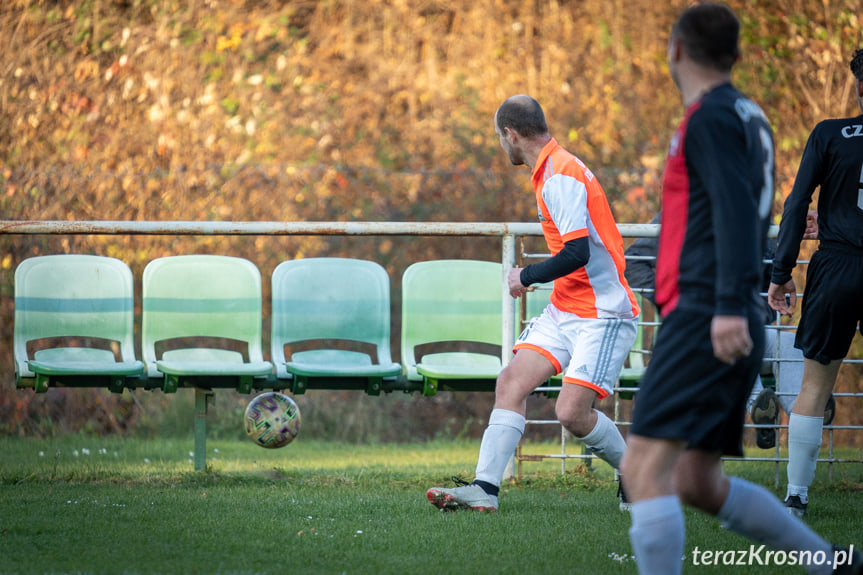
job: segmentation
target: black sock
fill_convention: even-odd
[[[473,484],[480,486],[488,495],[494,496],[498,496],[499,491],[499,487],[485,481],[478,480],[474,480]]]

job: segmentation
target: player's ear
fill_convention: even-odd
[[[677,62],[680,58],[680,54],[681,46],[679,41],[672,35],[669,39],[667,54],[669,62]]]

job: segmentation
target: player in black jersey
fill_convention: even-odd
[[[823,120],[812,131],[804,151],[793,188],[784,205],[768,298],[771,308],[790,316],[796,304],[796,286],[791,274],[798,256],[807,212],[815,188],[820,186],[817,208],[820,244],[809,265],[795,345],[801,349],[805,358],[801,390],[789,420],[789,456],[786,505],[791,513],[803,517],[808,504],[808,489],[814,478],[817,458],[822,439],[823,409],[831,394],[842,360],[848,352],[855,331],[863,329],[863,297],[859,294],[863,281],[863,114],[852,118]],[[858,106],[863,113],[863,50],[857,50],[851,64]]]
[[[766,368],[775,378],[775,385],[764,387],[760,376],[756,379],[746,409],[755,424],[777,424],[780,408],[790,415],[800,387],[803,373],[803,352],[794,347],[795,334],[791,331],[776,329],[776,313],[763,297],[765,348],[765,356],[760,375],[764,376]],[[631,288],[640,290],[644,298],[654,304],[655,262],[658,246],[658,237],[644,237],[638,239],[625,250],[626,261],[625,277]],[[759,427],[756,431],[756,443],[759,448],[765,449],[775,447],[777,429],[770,427]],[[817,239],[817,211],[809,210],[804,238]],[[760,286],[764,292],[768,289],[772,275],[772,264],[764,265]],[[823,414],[825,426],[832,422],[835,409],[835,402],[831,395]],[[772,262],[776,244],[776,240],[769,240],[764,261]],[[657,214],[650,223],[659,224],[661,214]]]
[[[669,46],[669,70],[681,93],[686,113],[672,140],[663,177],[662,214],[656,274],[656,302],[664,320],[637,398],[622,467],[624,483],[632,504],[630,537],[640,574],[680,574],[686,533],[681,502],[718,517],[725,527],[765,545],[810,558],[803,561],[810,573],[831,573],[832,565],[815,565],[811,558],[832,555],[832,547],[798,519],[788,514],[780,500],[763,487],[723,474],[721,455],[742,455],[741,442],[745,403],[760,368],[764,350],[763,309],[759,301],[761,262],[773,197],[773,133],[761,109],[730,84],[731,69],[739,57],[739,21],[724,4],[703,3],[685,10],[673,26]]]

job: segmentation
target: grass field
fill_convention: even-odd
[[[162,441],[74,436],[48,440],[0,439],[0,574],[437,574],[464,573],[472,575],[509,573],[558,574],[637,573],[628,538],[629,516],[618,510],[612,471],[603,463],[594,463],[592,472],[574,463],[561,476],[559,462],[524,463],[522,479],[505,484],[498,514],[441,513],[428,504],[423,494],[428,487],[447,483],[452,474],[471,479],[478,447],[477,442],[388,445],[353,445],[301,441],[279,450],[263,450],[246,441],[209,441],[207,472],[193,472],[190,459],[191,439]],[[862,545],[863,464],[837,465],[832,484],[820,468],[808,522],[817,531],[837,543]],[[749,542],[722,529],[715,520],[688,511],[684,573],[803,573],[800,569],[774,566],[733,567],[692,565],[692,548],[723,550],[748,550]],[[728,463],[726,469],[773,488],[774,465]],[[860,459],[859,449],[847,455]]]

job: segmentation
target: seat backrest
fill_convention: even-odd
[[[402,314],[401,357],[403,365],[408,369],[410,378],[416,365],[415,348],[420,345],[438,342],[456,341],[479,342],[498,346],[502,344],[502,311],[503,281],[502,264],[498,262],[467,260],[434,260],[411,264],[404,273],[402,280]]]
[[[181,255],[155,259],[147,264],[143,273],[142,353],[150,377],[161,377],[155,366],[157,358],[156,343],[179,338],[226,338],[246,343],[249,362],[262,361],[262,308],[261,275],[255,264],[243,258],[215,255]],[[198,353],[192,348],[190,358],[194,358]]]
[[[15,272],[14,352],[17,377],[34,377],[34,373],[28,368],[27,342],[45,338],[95,338],[117,342],[121,361],[135,361],[134,332],[133,279],[131,270],[123,261],[113,258],[92,255],[62,254],[29,258],[19,264]]]
[[[549,282],[550,283],[534,286],[534,290],[524,293],[524,314],[523,318],[524,322],[528,322],[532,319],[541,315],[550,302],[553,284]],[[516,331],[515,335],[517,338],[526,326],[522,321],[521,312],[522,306],[516,303],[516,318],[515,327]]]
[[[285,377],[285,344],[313,340],[343,340],[374,345],[377,352],[377,364],[392,363],[390,347],[390,281],[386,270],[375,262],[357,259],[337,258],[309,258],[282,262],[275,268],[272,278],[272,304],[271,355],[279,376]]]

